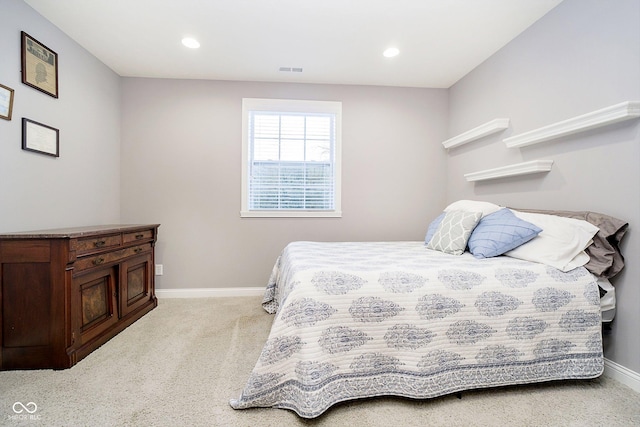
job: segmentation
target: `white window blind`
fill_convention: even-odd
[[[339,216],[339,132],[340,112],[339,103],[332,102],[246,99],[243,102],[245,134],[244,150],[243,197],[242,216]]]

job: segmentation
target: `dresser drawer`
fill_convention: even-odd
[[[147,229],[149,230],[142,230],[134,232],[124,233],[123,238],[123,243],[126,244],[131,242],[147,240],[151,240],[154,236],[153,230]]]
[[[78,239],[77,248],[78,254],[93,252],[100,250],[121,246],[122,242],[121,234],[114,234],[116,235],[111,235]]]
[[[90,257],[78,259],[75,264],[76,271],[81,271],[108,264],[115,263],[132,256],[140,254],[147,251],[151,251],[151,245],[150,243],[105,253]]]

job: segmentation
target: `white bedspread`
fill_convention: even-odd
[[[423,242],[395,242],[339,243],[297,242],[288,245],[277,260],[262,304],[268,312],[277,312],[269,337],[240,397],[230,401],[232,408],[271,407],[291,409],[304,418],[317,417],[338,401],[384,395],[428,398],[468,389],[564,379],[595,378],[603,372],[603,363],[599,293],[595,278],[583,267],[565,273],[549,266],[503,257],[478,260],[467,253],[456,257],[427,249]]]

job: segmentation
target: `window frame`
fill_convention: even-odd
[[[268,217],[282,218],[291,217],[313,217],[317,218],[342,217],[341,202],[341,127],[342,103],[334,101],[323,101],[278,99],[242,98],[242,174],[241,205],[240,217],[246,218],[259,217],[263,218]],[[287,113],[318,113],[335,115],[334,125],[335,129],[333,153],[334,191],[334,208],[330,210],[293,209],[249,210],[249,194],[251,153],[250,149],[249,116],[251,111],[263,111]]]

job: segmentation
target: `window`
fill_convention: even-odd
[[[256,99],[243,99],[243,164],[241,217],[340,217],[340,144],[341,102]]]

